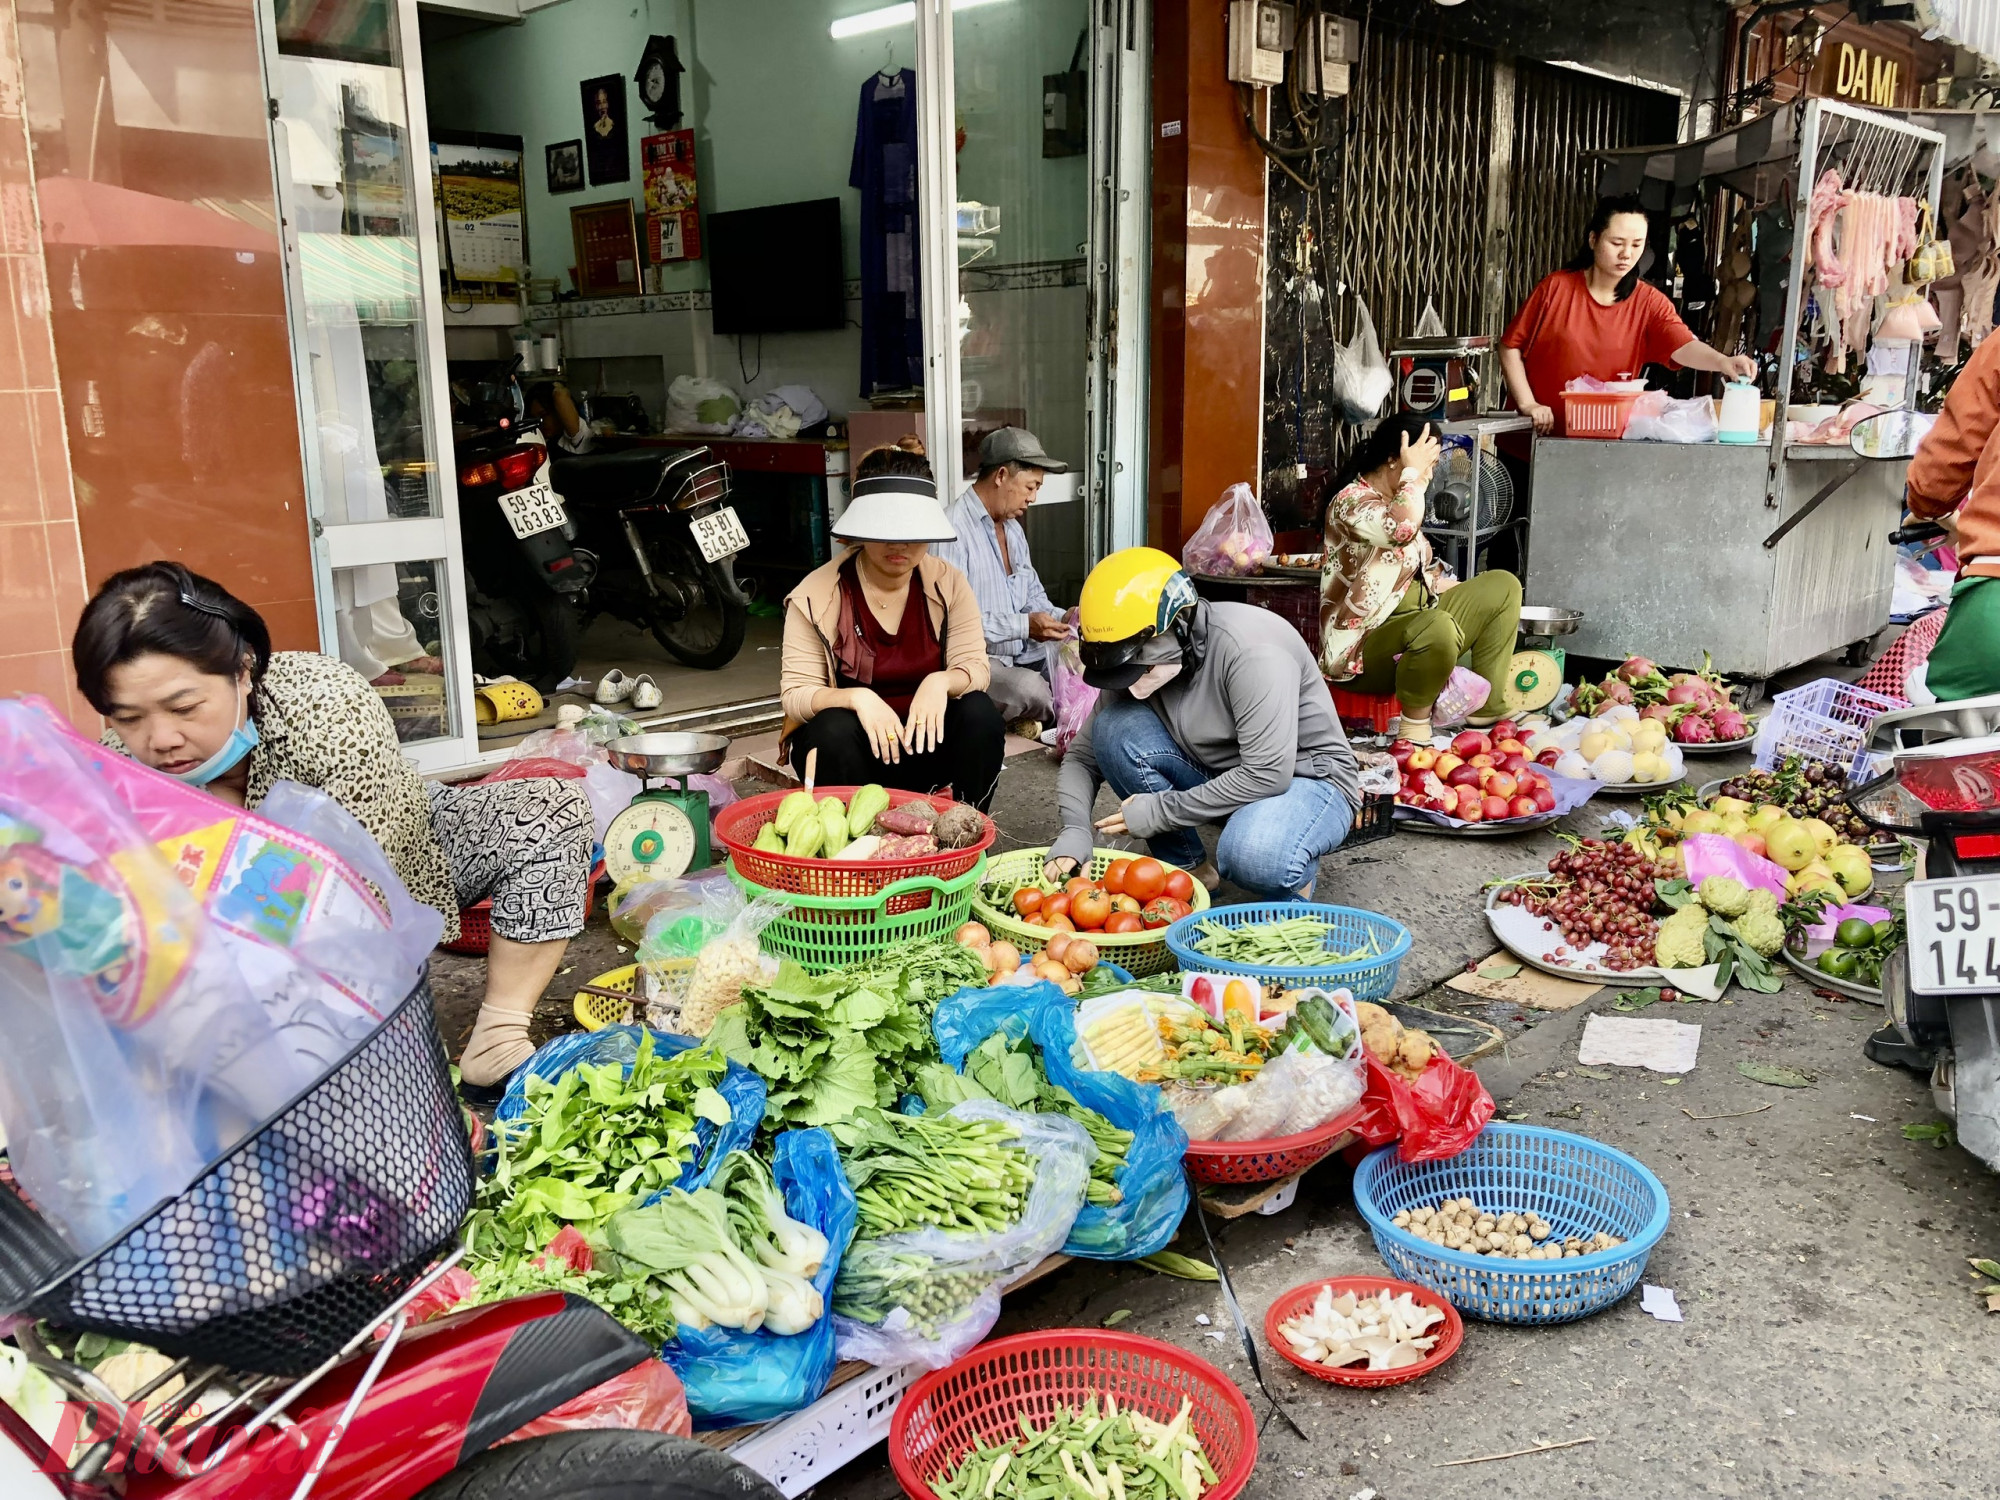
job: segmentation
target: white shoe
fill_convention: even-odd
[[[635,685],[633,679],[615,668],[602,675],[596,685],[594,696],[597,703],[609,705],[619,703],[631,696]]]
[[[638,711],[648,711],[659,708],[663,701],[663,693],[649,674],[642,674],[632,681],[630,688],[630,700],[633,708]]]

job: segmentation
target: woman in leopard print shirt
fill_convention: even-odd
[[[298,782],[334,797],[375,838],[413,897],[443,914],[446,939],[457,936],[459,909],[491,897],[492,925],[484,1002],[460,1063],[462,1078],[477,1089],[499,1083],[531,1053],[527,1021],[560,964],[568,939],[581,931],[594,831],[590,806],[578,783],[543,779],[458,787],[425,782],[404,759],[384,703],[359,673],[339,660],[308,652],[271,653],[268,628],[252,607],[176,563],[158,562],[112,576],[86,607],[72,644],[79,689],[108,722],[107,745],[246,809],[256,807],[280,779]]]

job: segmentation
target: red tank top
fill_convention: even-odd
[[[901,620],[895,633],[885,631],[864,597],[851,557],[840,572],[839,581],[864,650],[859,655],[864,664],[872,656],[872,675],[865,681],[836,668],[839,687],[868,686],[897,714],[907,714],[916,689],[925,677],[942,669],[943,653],[923,598],[920,579],[913,572]]]

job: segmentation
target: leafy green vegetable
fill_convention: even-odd
[[[1954,1133],[1950,1122],[1938,1121],[1934,1122],[1906,1124],[1902,1128],[1902,1133],[1906,1139],[1914,1141],[1927,1141],[1942,1150],[1954,1141]]]
[[[1018,1127],[1004,1121],[933,1116],[907,1116],[868,1109],[830,1127],[841,1153],[842,1164],[859,1209],[857,1237],[863,1239],[929,1226],[996,1234],[1020,1220],[1035,1174],[1033,1159],[1019,1144]]]
[[[937,1057],[929,1020],[937,1000],[969,984],[984,984],[989,977],[975,953],[947,940],[936,940],[820,976],[810,976],[788,959],[770,985],[745,988],[742,1002],[721,1012],[707,1039],[730,1058],[758,1072],[767,1081],[766,1131],[834,1124],[867,1107],[888,1108],[912,1088],[916,1071]]]
[[[1800,1089],[1814,1087],[1814,1081],[1811,1075],[1782,1066],[1741,1061],[1737,1065],[1737,1071],[1746,1078],[1771,1086]]]
[[[579,1065],[555,1080],[531,1077],[526,1088],[526,1110],[519,1120],[495,1123],[499,1160],[494,1174],[482,1180],[465,1232],[475,1276],[487,1277],[477,1262],[498,1261],[504,1271],[546,1245],[567,1223],[587,1232],[602,1225],[616,1211],[674,1184],[698,1147],[697,1118],[726,1123],[730,1106],[713,1087],[725,1074],[727,1061],[714,1047],[702,1046],[668,1056],[655,1051],[651,1032],[644,1032],[630,1071],[617,1062]]]
[[[551,1254],[517,1259],[485,1271],[476,1278],[476,1291],[459,1306],[471,1307],[546,1291],[562,1291],[583,1297],[595,1303],[656,1348],[677,1336],[678,1327],[666,1286],[648,1278],[628,1278],[618,1272],[594,1266],[590,1271],[576,1271],[564,1258]]]
[[[1213,1282],[1219,1281],[1219,1274],[1215,1267],[1205,1262],[1172,1251],[1162,1251],[1139,1259],[1138,1264],[1179,1279]]]

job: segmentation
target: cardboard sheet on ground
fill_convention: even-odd
[[[1702,1026],[1669,1020],[1617,1017],[1595,1014],[1587,1018],[1577,1057],[1581,1064],[1643,1067],[1656,1072],[1682,1074],[1695,1068]]]
[[[1479,971],[1458,974],[1446,981],[1446,986],[1460,993],[1545,1011],[1567,1010],[1600,991],[1604,986],[1594,982],[1564,979],[1516,964],[1517,972],[1505,977],[1489,977],[1485,970],[1502,969],[1514,962],[1504,949],[1481,962]]]

